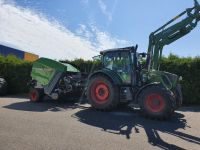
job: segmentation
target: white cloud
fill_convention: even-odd
[[[91,24],[88,26],[81,24],[80,24],[78,29],[76,30],[76,34],[85,38],[89,40],[89,41],[94,44],[92,45],[97,49],[95,50],[99,51],[107,49],[115,48],[120,47],[124,47],[130,45],[130,42],[126,41],[127,40],[122,40],[112,36],[108,33],[104,31],[102,31],[95,26],[96,25]]]
[[[100,31],[99,29],[94,26],[91,26],[92,30],[95,35],[96,39],[96,43],[95,41],[97,49],[100,50],[109,49],[119,47],[124,47],[128,45],[130,45],[130,43],[129,42],[125,40],[121,40],[117,38],[113,37],[108,33]]]
[[[81,36],[89,40],[89,39],[94,38],[93,35],[93,34],[88,28],[86,25],[80,24],[78,29],[76,30],[76,34],[79,36]]]
[[[109,22],[108,21],[108,26],[109,24],[113,19],[113,15],[115,12],[116,7],[118,2],[118,0],[114,0],[112,6],[112,8],[108,8],[106,4],[105,4],[103,0],[98,0],[98,3],[100,8],[102,12],[107,18]]]
[[[107,6],[106,5],[102,0],[98,0],[99,5],[102,12],[108,19],[110,21],[112,21],[112,13],[111,12],[107,10]]]
[[[64,27],[55,21],[50,21],[40,14],[31,10],[22,8],[17,6],[13,3],[5,2],[4,0],[0,0],[0,43],[8,45],[12,45],[23,50],[37,54],[43,57],[46,57],[54,59],[71,59],[78,58],[91,59],[93,56],[98,54],[98,50],[117,47],[122,45],[123,41],[116,38],[112,38],[108,33],[101,31],[95,26],[89,27],[80,24],[80,28],[74,33],[68,29]]]

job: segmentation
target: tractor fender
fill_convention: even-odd
[[[160,82],[152,82],[154,83],[150,83],[146,85],[145,85],[139,89],[136,95],[135,96],[135,102],[138,103],[138,98],[141,92],[148,87],[152,86],[153,85],[160,85],[165,88]],[[176,103],[175,99],[173,99],[175,98],[171,99],[172,105],[174,108],[176,104]],[[172,97],[174,97],[172,92],[168,91],[172,94]]]
[[[148,87],[154,85],[159,85],[161,83],[157,82],[152,82],[154,83],[150,83],[143,86],[139,89],[135,96],[135,102],[138,103],[138,97],[143,90]]]
[[[111,70],[107,69],[101,69],[103,70],[99,70],[94,72],[90,75],[88,79],[90,80],[92,77],[97,76],[104,76],[108,78],[114,85],[122,85],[122,81],[118,74]]]

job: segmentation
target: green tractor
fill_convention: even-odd
[[[195,0],[195,5],[193,8],[189,8],[164,25],[154,32],[150,34],[149,41],[149,45],[147,53],[138,53],[137,50],[138,46],[114,49],[102,51],[99,56],[95,57],[100,59],[102,65],[101,69],[92,73],[89,77],[87,88],[87,97],[89,102],[95,109],[104,110],[109,110],[121,105],[123,104],[121,103],[138,105],[145,116],[156,119],[164,119],[170,117],[176,109],[180,107],[182,103],[182,98],[181,87],[179,83],[180,77],[177,75],[159,70],[163,47],[183,37],[196,27],[198,22],[200,19],[200,6],[197,0]],[[177,22],[177,20],[184,16],[187,16],[182,20]],[[141,63],[144,59],[146,58],[145,64]]]

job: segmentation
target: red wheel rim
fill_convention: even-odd
[[[34,91],[33,90],[30,94],[30,97],[32,101],[36,101],[37,99],[37,93]]]
[[[162,111],[165,106],[165,102],[162,96],[158,94],[152,94],[148,96],[147,95],[146,101],[146,105],[149,110],[156,113]]]
[[[92,86],[91,91],[92,99],[96,101],[98,103],[106,103],[104,102],[108,101],[109,95],[109,88],[107,84],[103,82],[98,82],[96,83]]]

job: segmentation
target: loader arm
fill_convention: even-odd
[[[189,8],[184,11],[161,27],[155,31],[150,34],[149,38],[148,57],[147,62],[148,66],[148,70],[159,70],[160,60],[162,55],[163,47],[170,44],[183,37],[192,31],[197,25],[198,21],[200,21],[200,6],[197,0],[193,0],[195,1],[195,5],[193,8]],[[174,22],[184,16],[186,16],[184,19],[175,23]]]

